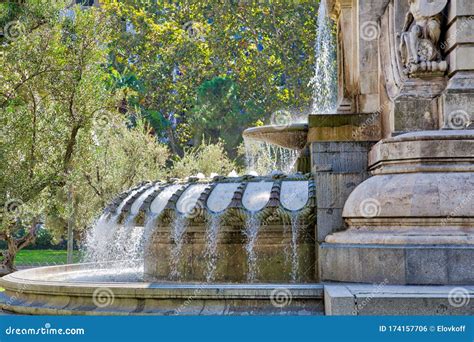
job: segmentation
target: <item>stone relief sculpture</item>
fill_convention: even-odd
[[[404,26],[400,38],[400,51],[405,74],[412,78],[426,74],[444,74],[447,69],[447,62],[442,59],[439,46],[439,42],[442,30],[442,15],[441,13],[446,6],[448,0],[409,0],[409,10],[406,16]]]

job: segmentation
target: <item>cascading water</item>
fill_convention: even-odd
[[[320,114],[327,114],[335,111],[337,99],[337,76],[336,53],[335,42],[333,30],[333,24],[328,16],[326,0],[321,0],[318,11],[316,39],[315,44],[315,55],[314,74],[308,85],[313,88],[313,101],[311,107],[311,113]],[[261,141],[257,141],[248,138],[244,140],[246,158],[247,172],[253,171],[263,175],[268,174],[275,169],[287,173],[295,172],[294,168],[300,151],[280,147]],[[282,120],[284,125],[274,129],[283,129],[293,123],[303,122],[307,122],[307,114],[302,116],[302,113],[292,113],[283,110],[275,112],[272,116],[272,122],[276,121],[279,125]]]
[[[188,223],[187,217],[183,214],[177,214],[171,228],[171,235],[173,242],[170,253],[170,278],[174,280],[179,280],[181,275],[179,268],[179,262],[181,258],[181,254],[184,241],[184,234],[186,230]]]
[[[144,219],[143,227],[138,227],[135,221],[140,208],[148,196],[157,189],[152,186],[149,190],[143,187],[133,190],[120,204],[113,214],[105,214],[101,216],[87,238],[86,260],[98,262],[107,261],[123,261],[133,266],[143,266],[142,262],[137,263],[129,262],[143,259],[146,244],[150,241],[156,229],[158,218],[173,194],[185,185],[174,184],[163,189],[152,202]],[[313,88],[313,95],[312,113],[328,113],[335,109],[336,97],[336,79],[335,48],[331,23],[327,16],[327,7],[326,0],[322,0],[319,6],[317,36],[315,44],[315,57],[314,76],[309,83]],[[287,174],[293,172],[300,151],[280,147],[251,139],[245,139],[245,146],[247,169],[249,173],[268,174],[277,170]],[[180,261],[182,257],[185,234],[194,210],[197,199],[207,185],[193,184],[188,187],[195,190],[182,192],[176,207],[176,216],[171,225],[171,232],[170,275],[171,279],[180,279]],[[261,222],[257,214],[268,202],[272,183],[257,186],[253,191],[248,184],[243,200],[248,216],[243,230],[247,240],[245,247],[248,259],[248,282],[254,282],[258,274],[255,247],[258,238]],[[219,228],[221,224],[221,214],[211,214],[206,224],[206,236],[205,257],[207,264],[205,277],[208,282],[215,280]],[[288,263],[291,259],[291,281],[298,281],[299,257],[298,246],[300,219],[297,213],[304,203],[299,208],[284,207],[291,212],[291,243],[285,248],[288,252]],[[143,191],[142,195],[134,202],[123,224],[118,223],[123,208],[138,191]],[[224,210],[227,205],[222,205],[218,195],[213,207]],[[286,193],[294,193],[299,191],[289,188]],[[297,121],[292,119],[288,124],[301,120],[299,112]],[[228,196],[228,201],[232,201],[232,196]],[[232,194],[237,190],[232,188]],[[185,200],[188,196],[191,200]]]
[[[116,260],[120,260],[122,247],[114,243],[116,236],[120,236],[123,232],[124,228],[118,224],[121,211],[126,204],[132,197],[146,186],[143,186],[130,192],[130,194],[120,203],[115,212],[111,215],[108,213],[104,213],[96,222],[93,229],[90,230],[86,238],[84,259],[89,262],[103,262]]]
[[[206,239],[205,256],[207,265],[206,270],[206,281],[210,282],[214,280],[217,263],[217,250],[218,236],[219,228],[221,224],[221,213],[212,213],[210,217],[207,222],[206,229]]]
[[[138,268],[143,267],[142,256],[139,250],[141,246],[141,241],[144,234],[144,227],[137,226],[135,223],[135,219],[138,214],[141,207],[146,198],[159,188],[159,184],[156,184],[145,191],[132,205],[129,213],[124,223],[122,232],[116,242],[120,244],[122,253],[117,256],[119,260],[123,260],[129,266]]]
[[[299,154],[298,150],[288,149],[252,139],[244,139],[245,153],[247,173],[257,172],[257,174],[264,175],[269,174],[273,171],[277,170],[288,174],[295,171],[295,165]]]
[[[259,218],[252,212],[248,214],[245,226],[245,235],[247,240],[246,242],[245,249],[247,253],[248,268],[247,275],[247,282],[254,282],[256,279],[258,271],[257,268],[257,256],[255,252],[255,244],[257,240],[258,234],[261,224]]]
[[[327,0],[321,0],[318,11],[317,28],[317,32],[315,46],[315,57],[314,74],[308,85],[313,86],[313,94],[312,113],[319,114],[327,114],[335,111],[337,96],[337,76],[336,53],[335,42],[332,23],[327,12]]]

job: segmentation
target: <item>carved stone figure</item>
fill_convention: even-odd
[[[406,16],[404,26],[400,38],[400,51],[403,63],[405,68],[404,72],[409,76],[413,77],[421,74],[444,73],[447,69],[447,62],[442,60],[439,45],[439,40],[441,35],[442,23],[442,15],[441,13],[447,4],[447,0],[409,0],[409,10]]]

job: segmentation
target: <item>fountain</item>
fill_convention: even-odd
[[[448,1],[367,0],[359,1],[323,0],[320,7],[315,76],[311,83],[315,90],[313,109],[304,122],[291,122],[247,129],[243,134],[246,139],[279,146],[297,156],[294,172],[257,176],[254,172],[241,176],[190,177],[187,181],[146,182],[121,194],[107,207],[88,237],[87,263],[33,269],[16,272],[1,279],[3,310],[29,314],[325,314],[331,315],[404,314],[472,314],[474,310],[474,267],[472,261],[474,254],[474,188],[472,110],[474,106],[474,63],[467,56],[473,44],[469,19],[474,13],[466,0]],[[337,29],[337,93],[330,89],[333,62],[327,16],[332,17]],[[453,291],[460,289],[467,300],[465,305],[453,305]]]

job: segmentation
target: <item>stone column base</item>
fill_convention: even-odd
[[[440,285],[474,284],[474,246],[445,245],[441,246],[423,245],[384,245],[324,243],[319,249],[321,279],[325,281],[335,281],[346,282],[409,285],[421,285],[425,284]]]

